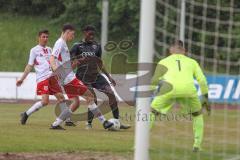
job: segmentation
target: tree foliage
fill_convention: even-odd
[[[42,16],[49,17],[53,23],[61,23],[70,22],[77,25],[80,28],[87,24],[91,24],[97,27],[98,34],[101,28],[101,19],[102,1],[96,0],[34,0],[0,0],[0,10],[5,12],[9,12],[17,14],[24,15]],[[128,38],[136,42],[138,38],[139,11],[139,0],[110,0],[109,15],[109,35],[110,40],[117,40],[124,39]]]
[[[74,23],[78,28],[82,28],[84,25],[89,24],[95,25],[100,34],[101,22],[102,0],[0,0],[0,12],[8,12],[23,15],[44,16],[50,18],[52,23],[63,23],[67,22]],[[109,40],[115,40],[128,39],[133,40],[136,45],[138,42],[139,21],[140,9],[140,0],[109,0],[110,4],[109,11]],[[201,42],[204,38],[204,43],[211,45],[214,43],[214,37],[202,32],[197,32],[193,31],[192,35],[193,41]],[[230,60],[237,62],[240,58],[240,54],[234,51],[234,48],[240,48],[240,39],[233,39],[230,47],[233,51]],[[177,25],[173,26],[170,23],[164,26],[163,24],[163,20],[157,20],[157,25],[163,28],[167,33],[175,33]],[[229,47],[228,40],[226,37],[220,37],[217,46],[220,47]],[[207,11],[207,17],[215,19],[218,14],[216,10],[210,7]],[[203,7],[194,7],[192,14],[195,16],[203,16]],[[204,22],[198,19],[194,19],[192,26],[199,30]],[[221,21],[229,21],[229,12],[219,12]],[[206,31],[212,32],[216,30],[216,23],[207,23]],[[170,9],[168,16],[168,21],[172,19],[175,21],[178,16],[179,16],[175,10],[174,14]],[[219,32],[228,34],[229,25],[219,25]],[[192,44],[190,47],[192,52],[198,54],[200,51],[199,46]],[[233,21],[239,23],[240,19],[240,13],[234,11]],[[226,53],[218,51],[218,60],[226,60]],[[236,35],[240,33],[240,28],[233,24],[232,34]],[[168,0],[169,5],[178,8],[179,6],[176,0]],[[229,7],[230,2],[227,0],[220,0],[222,7]],[[213,50],[206,49],[205,52],[206,57],[212,58]],[[213,1],[208,1],[209,5],[216,5],[219,0],[211,0]],[[163,14],[165,7],[158,6],[158,12]],[[234,8],[239,8],[240,4],[240,1],[234,1]],[[164,35],[159,34],[155,37],[161,41]],[[189,29],[186,27],[186,38],[188,38]],[[187,5],[186,7],[187,11],[191,10],[191,6]],[[194,0],[194,2],[201,3],[204,1],[202,0]],[[186,18],[186,23],[190,23],[188,15]],[[162,1],[166,3],[165,0]]]
[[[61,0],[0,0],[0,10],[4,12],[9,12],[14,14],[27,15],[42,16],[46,16],[50,18],[54,18],[59,16],[65,11],[65,7],[63,4]]]

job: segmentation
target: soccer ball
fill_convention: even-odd
[[[117,119],[112,118],[112,119],[107,120],[112,123],[113,123],[113,126],[110,128],[108,129],[111,131],[116,131],[120,130],[120,121]]]

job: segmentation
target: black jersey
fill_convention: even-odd
[[[72,60],[77,59],[78,59],[80,63],[77,67],[76,77],[84,83],[86,84],[90,84],[95,83],[98,76],[102,67],[101,54],[102,54],[101,45],[94,41],[90,43],[83,41],[74,44],[70,51],[71,58]]]
[[[71,58],[75,59],[73,58],[88,57],[95,56],[101,58],[102,51],[101,46],[100,44],[95,41],[94,41],[90,43],[84,41],[80,41],[82,42],[76,43],[74,44],[70,52],[71,56]]]

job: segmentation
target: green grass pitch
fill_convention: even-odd
[[[106,152],[111,154],[120,156],[126,159],[133,159],[134,137],[134,119],[133,119],[135,111],[133,107],[120,106],[121,114],[124,122],[133,125],[130,130],[114,132],[105,131],[97,120],[94,120],[94,128],[91,130],[85,130],[85,122],[80,122],[77,127],[65,127],[67,131],[55,131],[49,130],[49,126],[55,119],[53,106],[49,106],[32,115],[29,119],[27,125],[23,126],[19,124],[19,114],[30,106],[27,104],[12,104],[0,103],[0,152],[3,153],[10,152],[17,153],[21,152],[28,153],[42,153],[65,152],[71,152],[76,153],[85,151],[96,152]],[[152,131],[150,141],[150,154],[151,160],[173,160],[177,159],[192,160],[204,160],[237,159],[240,153],[240,110],[214,110],[211,117],[205,116],[205,135],[203,145],[203,151],[196,154],[191,151],[193,142],[192,129],[192,124],[189,120],[171,121],[158,121]],[[125,116],[126,113],[133,117],[128,117],[128,122]],[[108,114],[107,117],[110,118],[112,114]]]

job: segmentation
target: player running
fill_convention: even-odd
[[[64,101],[64,97],[61,90],[60,86],[56,85],[50,85],[56,83],[55,79],[51,77],[52,73],[49,61],[52,52],[51,48],[47,46],[49,34],[49,30],[40,30],[38,34],[38,45],[37,45],[31,49],[28,63],[25,68],[25,70],[22,76],[16,83],[17,86],[21,86],[23,82],[33,68],[34,67],[36,73],[37,89],[37,95],[41,95],[42,97],[41,101],[39,101],[34,104],[25,112],[21,114],[21,121],[20,121],[22,125],[26,124],[26,122],[29,116],[43,107],[49,104],[49,95],[54,95],[57,99],[59,104],[63,107],[67,107],[66,103]]]
[[[93,89],[94,88],[101,92],[105,93],[108,96],[109,100],[109,104],[111,108],[113,116],[115,119],[119,119],[119,112],[118,103],[113,91],[109,83],[108,82],[101,73],[101,72],[105,74],[108,78],[112,85],[114,86],[117,84],[114,80],[105,69],[102,63],[101,58],[102,52],[101,45],[94,40],[95,32],[95,27],[93,26],[88,25],[84,27],[83,32],[84,36],[83,40],[78,43],[75,43],[70,52],[72,60],[79,61],[79,60],[83,62],[83,63],[79,62],[81,63],[77,67],[76,77],[84,83],[92,93],[94,96],[94,100],[97,105],[97,98],[95,93]],[[88,111],[88,121],[86,127],[88,129],[92,128],[92,122],[94,117],[93,113],[89,110]],[[121,129],[127,129],[131,127],[129,125],[125,125],[121,123]]]
[[[154,98],[151,104],[152,109],[151,116],[151,128],[155,119],[158,114],[167,114],[172,107],[173,103],[178,102],[181,106],[181,112],[186,113],[192,114],[193,118],[193,124],[194,140],[193,151],[196,152],[200,150],[203,137],[204,124],[202,112],[202,105],[198,96],[196,88],[194,84],[194,77],[198,81],[203,97],[203,105],[207,107],[210,114],[210,107],[208,101],[208,88],[206,79],[198,63],[194,60],[186,56],[186,53],[182,41],[176,41],[170,48],[170,53],[171,55],[163,59],[159,63],[159,67],[164,66],[168,69],[166,73],[162,76],[159,76],[163,73],[160,73],[161,68],[156,68],[154,76],[151,83],[155,86],[159,85],[160,91],[158,95]],[[169,91],[166,93],[167,89]]]
[[[73,111],[74,112],[79,106],[79,96],[83,96],[86,100],[88,105],[89,110],[96,116],[103,125],[104,129],[110,128],[113,124],[105,119],[105,118],[101,113],[97,106],[94,102],[94,98],[92,94],[88,89],[81,81],[76,78],[73,71],[72,70],[72,65],[71,63],[69,50],[67,45],[66,42],[73,40],[75,32],[75,28],[71,25],[69,24],[65,24],[62,29],[62,33],[61,37],[57,40],[53,48],[52,57],[51,55],[50,62],[51,66],[56,75],[58,75],[60,82],[62,85],[68,97],[72,102],[72,103],[69,108],[65,108],[60,115],[52,125],[51,128],[54,129],[63,129],[60,125],[63,121],[70,117]]]

